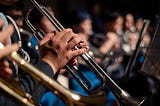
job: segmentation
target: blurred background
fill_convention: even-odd
[[[74,11],[72,10],[83,8],[88,10],[91,11],[91,8],[92,10],[94,4],[99,3],[100,7],[100,11],[102,14],[106,12],[110,12],[117,11],[122,13],[123,14],[130,12],[134,14],[135,15],[139,15],[143,17],[149,19],[154,20],[154,19],[157,13],[158,15],[159,9],[159,1],[157,0],[52,0],[48,1],[52,4],[55,9],[54,9],[58,18],[64,22],[66,21],[66,17],[67,17],[69,12]]]
[[[133,13],[136,17],[140,16],[144,18],[149,19],[153,22],[156,16],[159,12],[160,8],[158,7],[160,7],[159,3],[160,1],[156,0],[38,0],[39,3],[50,5],[52,6],[57,18],[61,21],[61,22],[66,23],[69,13],[75,10],[80,9],[85,9],[91,12],[93,9],[94,4],[98,4],[100,6],[99,11],[102,15],[103,14],[107,12],[111,12],[115,11],[119,12],[123,14],[127,14],[125,13],[129,12]],[[28,5],[26,4],[32,5],[30,4],[29,4],[28,0],[25,0],[21,2],[26,2],[23,4]],[[29,6],[24,6],[24,8],[27,8],[31,6]]]

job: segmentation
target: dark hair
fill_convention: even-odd
[[[79,24],[85,20],[89,18],[90,18],[90,14],[85,10],[83,9],[79,9],[81,10],[76,10],[71,13],[71,22],[72,26],[74,24]]]
[[[23,13],[23,9],[22,2],[20,1],[18,2],[17,2],[11,5],[0,5],[0,11],[4,13],[5,14],[7,14],[7,10],[13,10],[11,9],[18,10],[22,10]]]
[[[122,16],[120,13],[116,12],[106,12],[104,15],[104,21],[109,22],[107,21],[111,22],[115,21],[118,17]]]

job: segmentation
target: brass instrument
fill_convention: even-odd
[[[68,65],[65,66],[65,67],[68,71],[67,72],[72,75],[75,79],[81,86],[88,94],[93,94],[92,91],[91,87],[92,89],[92,87],[90,83],[86,77],[80,72],[76,66],[72,66],[72,67]],[[38,41],[42,39],[45,35],[45,34],[41,29],[37,29],[33,26],[29,20],[29,16],[31,11],[33,10],[31,9],[29,9],[26,15],[25,19],[26,23],[33,33],[35,37],[36,37]],[[103,82],[102,87],[104,84]],[[103,87],[99,88],[100,89]]]
[[[12,98],[12,99],[16,101],[20,104],[24,106],[35,106],[34,103],[34,102],[31,95],[23,91],[7,81],[5,81],[7,80],[0,77],[0,88],[3,92],[5,94]]]
[[[17,53],[18,52],[13,52],[11,55],[7,56],[9,60],[14,61],[25,71],[34,78],[45,86],[55,94],[59,96],[60,96],[61,99],[65,101],[66,104],[71,106],[76,105],[86,106],[90,105],[99,106],[104,106],[106,102],[106,100],[105,93],[101,92],[96,93],[96,95],[93,95],[89,97],[83,96],[78,94],[73,91],[70,91],[62,86],[51,78],[49,77],[38,69],[38,68],[21,58]]]
[[[17,87],[15,83],[15,82],[10,79],[6,78],[4,78],[0,76],[0,88],[3,92],[5,94],[11,97],[20,104],[26,106],[34,106],[34,102],[31,95],[25,92],[21,89],[19,88],[21,87]],[[0,43],[0,48],[3,48],[4,47],[2,43]]]
[[[15,80],[1,76],[0,77],[0,89],[5,95],[10,97],[15,100],[18,104],[20,104],[24,106],[35,106],[34,103],[34,102],[31,95],[23,91],[20,87],[21,86],[17,87],[16,84],[17,86],[17,82]],[[16,30],[17,32],[17,26],[16,24],[10,16],[7,15],[3,17],[7,18],[3,20],[9,19],[8,20],[12,23]],[[0,41],[0,48],[3,48],[4,46]],[[19,41],[18,43],[20,44],[21,42]]]
[[[121,89],[107,74],[92,58],[89,54],[85,53],[81,55],[81,56],[86,63],[96,72],[98,76],[100,76],[101,79],[105,81],[105,82],[108,86],[109,88],[114,94],[117,98],[120,104],[120,105],[125,106],[140,106],[144,103],[145,99],[144,98],[140,99],[135,98],[130,96],[127,92]],[[43,15],[47,17],[50,22],[55,26],[58,31],[60,31],[64,29],[64,28],[58,21],[55,17],[53,17],[45,7],[39,4],[34,0],[30,0],[33,4]],[[31,25],[29,25],[29,26],[35,34],[38,39],[41,40],[43,38],[44,34],[40,30],[32,29],[35,28]],[[28,19],[26,19],[26,23],[27,23],[31,24],[30,23]],[[78,49],[79,49],[77,45],[75,48]],[[92,96],[87,97],[89,98]],[[90,101],[93,102],[95,101]]]
[[[89,97],[80,95],[79,94],[74,92],[75,91],[70,91],[62,86],[57,82],[51,78],[49,77],[38,69],[38,68],[31,64],[27,61],[22,58],[17,52],[14,52],[7,56],[6,57],[8,60],[16,62],[21,69],[22,67],[22,69],[36,80],[41,83],[54,93],[60,97],[66,104],[72,106],[72,105],[89,106],[87,105],[96,106],[104,106],[106,103],[106,97],[104,92],[102,91],[97,91],[96,95],[93,95]],[[12,98],[11,99],[15,100],[20,104],[24,106],[33,106],[35,105],[33,99],[32,101],[32,96],[29,94],[24,92],[12,83],[10,83],[5,79],[0,78],[0,89],[2,89],[4,93],[5,93]],[[0,43],[0,47],[4,47],[2,43]]]

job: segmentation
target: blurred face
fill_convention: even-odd
[[[114,29],[117,31],[121,31],[123,28],[123,24],[124,22],[123,17],[118,17],[115,22]]]
[[[41,29],[43,29],[45,33],[50,33],[56,30],[52,23],[45,17],[44,16],[41,20],[40,26],[41,24],[40,28],[41,26]]]
[[[86,35],[90,35],[92,32],[92,23],[91,19],[87,18],[89,19],[87,19],[80,23],[79,27],[80,31],[80,33],[82,33]]]
[[[6,6],[11,5],[19,1],[20,0],[1,0],[0,3],[0,4],[4,5],[8,5]]]
[[[41,20],[40,25],[41,29],[46,33],[50,33],[56,30],[56,29],[52,23],[44,16],[43,16]],[[54,12],[51,7],[52,6],[48,6],[47,8],[49,12],[52,16],[54,16]]]
[[[143,26],[144,22],[142,18],[139,18],[136,22],[136,28],[139,30],[141,30],[142,26]]]
[[[126,20],[125,25],[127,28],[132,28],[130,27],[134,26],[134,18],[132,14],[127,14],[126,16]]]

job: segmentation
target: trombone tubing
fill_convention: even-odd
[[[70,73],[81,86],[89,95],[92,94],[91,85],[87,78],[80,72],[76,66],[70,67],[72,66],[66,65],[65,64],[65,68],[69,71],[66,72],[69,72],[69,75]],[[32,9],[29,9],[26,15],[25,20],[26,23],[30,29],[34,34],[34,35],[39,42],[45,35],[45,33],[41,30],[35,28],[31,23],[28,18]],[[77,75],[76,73],[77,71]]]
[[[117,91],[118,93],[119,94],[123,92],[121,88],[109,77],[106,73],[93,59],[86,51],[85,53],[81,55],[81,56],[87,64],[91,66],[89,67],[92,67],[95,72],[98,73],[99,77],[100,75],[102,79],[106,79],[105,80],[108,84],[108,85],[112,91],[113,87],[116,91],[112,92],[117,96],[120,96],[118,95],[117,95]],[[55,26],[58,31],[62,31],[64,28],[55,17],[50,14],[44,6],[42,6],[39,4],[34,0],[30,0],[39,11],[45,16],[46,16],[49,21]],[[75,49],[78,49],[77,45],[76,47],[75,45]]]
[[[55,26],[58,31],[61,31],[65,29],[54,16],[52,16],[49,12],[44,6],[40,5],[34,0],[30,0],[39,11],[45,16],[46,16],[49,21]],[[81,56],[93,69],[100,77],[100,79],[101,77],[103,81],[104,79],[103,75],[104,76],[105,75],[101,74],[106,72],[100,72],[104,70],[100,67],[97,66],[99,65],[95,62],[94,61],[88,53],[87,55],[87,52],[81,55]],[[79,69],[74,67],[73,66],[74,70],[79,71],[76,69]],[[69,71],[69,66],[67,65],[66,66],[66,67]],[[32,27],[34,26],[31,26],[33,31],[34,30],[36,29]],[[75,48],[75,49],[79,49],[76,45]],[[109,77],[107,74],[107,79]],[[42,37],[41,35],[40,37]],[[95,66],[96,64],[96,68]],[[93,62],[90,62],[91,61]]]
[[[140,100],[138,100],[132,97],[125,91],[120,88],[107,74],[93,59],[86,51],[85,53],[81,55],[81,59],[82,57],[86,63],[100,76],[101,76],[102,80],[106,80],[105,81],[108,85],[109,89],[112,91],[119,101],[121,103],[122,103],[132,106],[140,106],[142,103],[143,105],[144,99]],[[50,20],[51,23],[56,27],[58,31],[62,31],[64,28],[58,21],[55,17],[52,16],[45,7],[40,5],[34,0],[30,0],[39,11]],[[79,49],[78,46],[75,46],[75,49]],[[130,99],[131,98],[133,99]]]
[[[35,106],[33,102],[33,101],[28,100],[25,96],[24,98],[25,93],[23,92],[21,92],[23,91],[19,89],[10,84],[8,84],[10,83],[6,81],[0,77],[0,88],[3,92],[4,93],[5,93],[10,97],[16,101],[20,104],[26,106]]]
[[[36,67],[28,62],[21,58],[17,52],[13,52],[11,55],[7,56],[8,59],[12,61],[14,61],[25,71],[39,82],[43,84],[44,85],[55,94],[61,98],[66,104],[71,105],[71,106],[75,104],[78,105],[83,105],[81,106],[88,105],[97,105],[102,104],[100,105],[104,106],[106,102],[106,97],[104,92],[99,92],[98,94],[91,96],[88,97],[80,95],[72,91],[72,92],[62,86],[55,81],[51,78],[42,72]]]
[[[17,101],[17,102],[26,106],[34,106],[34,102],[31,95],[27,93],[26,93],[19,88],[14,86],[13,83],[10,84],[7,79],[3,78],[0,77],[0,88],[3,92],[9,96],[13,97],[11,98],[13,99]],[[4,46],[0,41],[0,48],[3,48]]]

